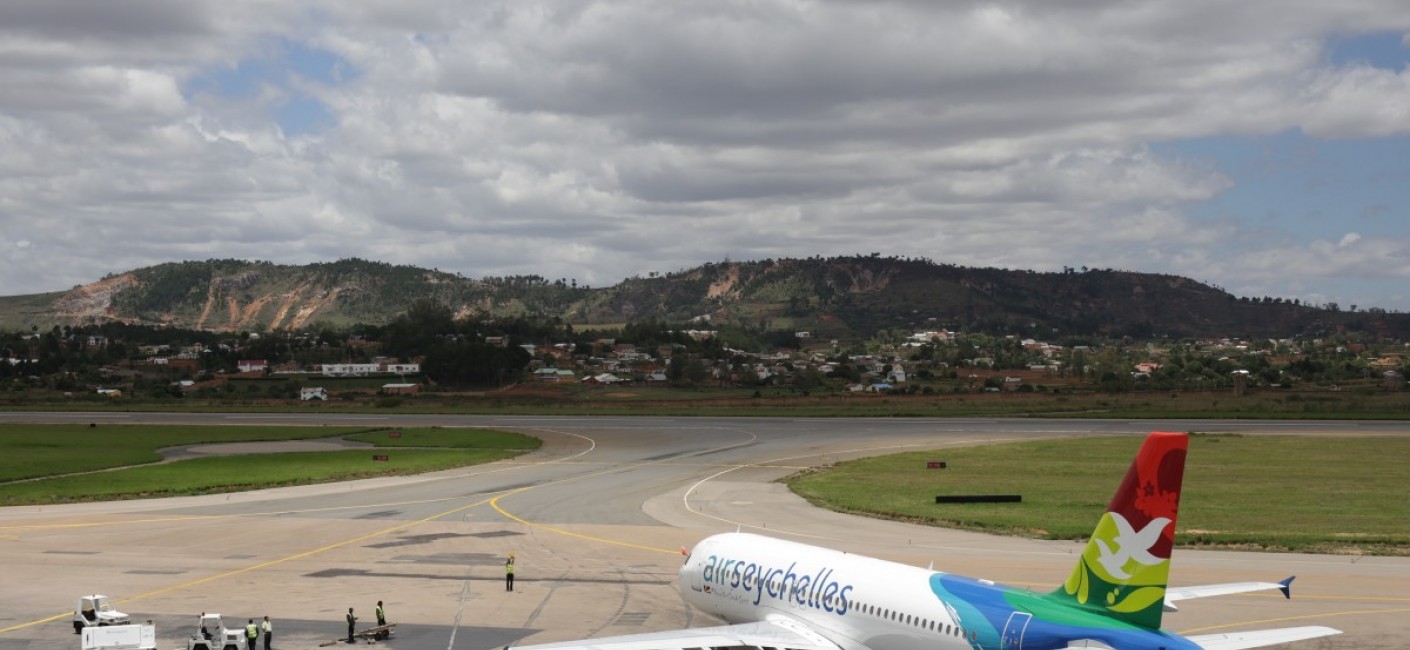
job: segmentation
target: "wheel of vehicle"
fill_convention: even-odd
[[[74,631],[75,634],[80,634],[84,626],[83,622],[77,621],[73,621]]]

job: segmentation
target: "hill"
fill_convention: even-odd
[[[0,298],[0,328],[25,329],[116,321],[218,331],[255,331],[387,323],[417,299],[431,298],[452,307],[458,316],[557,318],[577,325],[612,324],[650,319],[699,323],[701,328],[735,325],[787,331],[807,331],[820,338],[866,337],[886,328],[952,328],[1038,335],[1091,335],[1147,337],[1283,337],[1353,330],[1396,339],[1410,335],[1410,316],[1379,311],[1347,312],[1270,298],[1247,299],[1184,277],[1113,270],[1069,270],[1053,273],[960,266],[873,256],[712,263],[666,275],[630,278],[610,288],[589,288],[533,275],[472,279],[435,270],[354,259],[298,266],[236,260],[169,263],[130,271],[64,292]]]

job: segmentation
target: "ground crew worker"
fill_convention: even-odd
[[[264,650],[270,650],[272,641],[272,625],[267,614],[263,619],[261,626],[261,630],[264,640]]]
[[[377,620],[377,625],[380,627],[386,625],[385,611],[383,606],[383,602],[379,600],[375,611]]]
[[[347,643],[354,643],[354,629],[355,623],[358,619],[354,614],[354,608],[350,607],[348,610],[346,617],[347,623]]]
[[[514,589],[514,580],[515,566],[514,568],[515,557],[513,553],[510,553],[506,562],[506,578],[505,576],[506,591],[512,592]]]
[[[252,619],[247,619],[247,625],[245,629],[245,633],[247,641],[247,650],[255,650],[256,646],[256,641],[259,634],[259,630]]]

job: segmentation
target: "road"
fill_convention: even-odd
[[[812,508],[773,481],[801,469],[865,455],[1079,435],[1122,435],[1135,437],[1157,430],[1323,435],[1410,435],[1410,423],[1182,421],[883,419],[626,418],[433,416],[4,413],[0,421],[202,424],[229,423],[496,427],[543,437],[544,447],[516,460],[426,475],[174,499],[0,509],[0,649],[78,647],[66,612],[80,593],[106,593],[137,620],[156,620],[161,648],[182,647],[197,613],[222,612],[232,624],[269,615],[275,624],[274,648],[315,648],[344,634],[343,614],[352,606],[366,625],[379,599],[400,628],[388,648],[484,650],[519,641],[538,642],[719,623],[685,607],[673,583],[681,551],[707,535],[739,528],[1043,590],[1054,589],[1075,562],[1078,544],[994,537],[842,515]],[[1347,635],[1296,645],[1300,648],[1400,649],[1410,624],[1410,558],[1354,557],[1177,550],[1171,574],[1174,585],[1297,577],[1291,603],[1270,595],[1244,595],[1188,602],[1166,618],[1166,628],[1188,633],[1312,624],[1339,626]],[[517,586],[512,594],[503,587],[503,562],[509,552],[517,556]]]

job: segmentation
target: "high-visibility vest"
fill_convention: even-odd
[[[376,609],[376,616],[379,621],[385,619],[385,613],[383,607],[379,605]]]
[[[263,632],[267,635],[272,632],[272,625],[270,621],[266,620],[263,621],[261,626]]]
[[[514,563],[512,559],[506,563],[506,574],[510,575],[514,574]]]
[[[255,624],[251,623],[246,625],[246,637],[252,639],[257,638],[258,634],[258,629]]]

